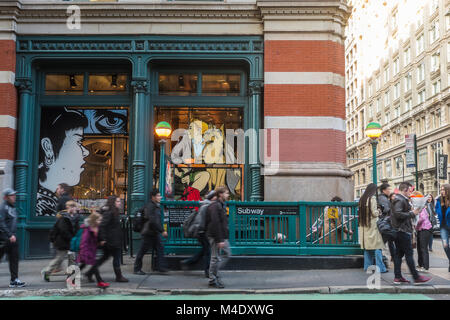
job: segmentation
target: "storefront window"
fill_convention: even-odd
[[[76,95],[82,95],[84,86],[84,76],[81,74],[47,74],[45,78],[45,95],[65,95],[69,94]]]
[[[57,108],[42,108],[39,147],[37,210],[37,216],[53,216],[58,212],[56,191],[59,184],[64,183],[73,188],[73,197],[85,208],[99,207],[104,204],[106,197],[113,194],[126,200],[126,191],[128,148],[128,109],[124,107],[98,108],[71,108],[57,107]]]
[[[121,93],[125,93],[126,91],[127,75],[123,74],[110,74],[106,75],[89,75],[89,87],[88,85],[89,94],[100,95],[107,95]]]
[[[202,95],[211,96],[238,96],[240,92],[240,75],[226,74],[203,74],[202,77]]]
[[[162,95],[188,96],[197,96],[197,88],[198,76],[195,74],[163,74],[159,74],[159,94]]]
[[[228,186],[233,200],[243,200],[244,145],[243,140],[243,117],[241,108],[195,108],[191,107],[185,108],[158,107],[156,113],[156,123],[160,121],[166,121],[170,123],[173,129],[172,140],[168,147],[169,159],[166,190],[172,191],[167,196],[176,200],[199,200],[209,191],[221,186]],[[154,159],[159,159],[157,152],[160,148],[156,140],[154,150],[155,150]],[[155,178],[159,172],[159,163],[155,164]]]

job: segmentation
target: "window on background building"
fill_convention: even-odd
[[[432,166],[435,167],[436,165],[436,158],[438,154],[443,154],[443,141],[432,144],[433,156],[432,162]]]
[[[438,128],[442,126],[442,123],[441,110],[438,109],[435,114],[436,114],[436,128]]]
[[[403,159],[402,157],[397,157],[393,160],[395,161],[396,175],[396,176],[400,176],[403,175],[404,166]]]
[[[385,115],[385,123],[386,125],[390,123],[390,112],[386,112]]]
[[[425,77],[425,65],[426,64],[422,63],[418,66],[417,71],[417,83],[424,81]]]
[[[432,85],[432,95],[434,95],[440,92],[441,88],[441,82],[442,81],[439,80],[435,81]]]
[[[431,72],[435,72],[439,70],[440,68],[440,56],[439,52],[434,54],[431,57]]]
[[[371,118],[373,117],[373,104],[370,104],[368,107],[368,117]]]
[[[426,120],[425,116],[421,118],[421,131],[422,133],[426,133],[428,128],[427,129]]]
[[[449,30],[450,28],[450,15],[446,15],[446,30]]]
[[[420,55],[424,50],[425,43],[424,42],[424,36],[422,33],[416,40],[416,56]]]
[[[371,97],[373,93],[372,83],[369,83],[368,86],[368,96]]]
[[[394,60],[393,65],[393,69],[394,75],[397,75],[399,71],[399,59],[398,57]]]
[[[418,150],[418,168],[419,170],[423,170],[427,169],[428,165],[428,161],[427,156],[428,153],[427,148],[423,148]]]
[[[412,98],[409,98],[405,103],[405,111],[407,111],[411,110],[412,106]]]
[[[431,24],[429,32],[430,42],[430,44],[434,43],[435,41],[439,39],[439,20],[435,19]]]
[[[430,7],[430,14],[432,14],[438,9],[439,5],[439,0],[431,0]]]
[[[420,104],[424,102],[425,102],[426,94],[425,89],[421,90],[418,94],[418,104]]]
[[[389,98],[389,89],[386,93],[385,91],[384,98],[384,107],[387,107],[389,104],[390,103]]]
[[[370,176],[370,182],[373,182],[373,166],[369,166],[368,168]]]
[[[396,106],[398,107],[395,107],[394,112],[394,118],[398,118],[400,115],[400,106]]]
[[[416,27],[417,29],[421,27],[423,24],[423,10],[421,10],[419,9],[416,15]]]
[[[411,61],[411,47],[407,47],[409,48],[405,49],[404,56],[404,65],[407,66]]]
[[[381,80],[380,76],[377,76],[376,81],[376,85],[375,90],[378,91],[381,87]]]
[[[404,86],[405,92],[407,92],[411,90],[412,80],[412,76],[411,72],[408,72],[406,76],[405,77],[405,82],[404,80],[405,88]]]
[[[381,112],[381,98],[378,98],[377,100],[376,107],[376,111],[377,113]]]
[[[388,83],[389,81],[389,72],[390,74],[389,66],[387,66],[384,71],[384,83]]]
[[[382,163],[378,163],[380,164],[377,164],[377,182],[380,182],[380,178],[381,180],[384,176],[383,175],[383,168]]]
[[[420,129],[420,119],[416,120],[416,131],[419,136],[421,133],[422,133]]]
[[[394,87],[394,100],[398,99],[400,96],[400,82],[398,82]]]
[[[392,176],[392,162],[391,160],[387,160],[385,163],[386,177],[387,178],[391,178]]]

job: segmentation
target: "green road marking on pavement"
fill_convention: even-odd
[[[35,296],[11,298],[0,298],[0,300],[432,300],[434,299],[423,294],[397,294],[378,293],[374,294],[223,294],[201,295],[152,295],[148,296],[136,295],[107,295],[85,296]]]

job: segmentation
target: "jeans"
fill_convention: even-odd
[[[5,253],[8,255],[9,267],[11,279],[11,282],[16,280],[18,277],[19,255],[18,244],[17,239],[16,242],[12,243],[8,240],[6,244],[3,248],[0,249],[0,260],[2,259]]]
[[[200,243],[202,247],[202,249],[188,259],[183,262],[187,265],[192,265],[196,263],[203,257],[203,262],[204,262],[203,266],[205,271],[209,270],[210,264],[211,254],[210,245],[208,240],[205,234],[204,233],[199,236],[198,240]]]
[[[450,231],[450,227],[441,225],[440,232],[442,244],[450,264],[450,252],[449,243]]]
[[[381,248],[376,250],[364,250],[364,271],[367,271],[368,267],[372,265],[375,265],[379,267],[381,273],[382,273],[386,272],[386,268],[383,262],[382,256],[382,252]]]
[[[136,272],[142,270],[142,261],[144,256],[150,248],[153,248],[156,253],[156,269],[161,270],[166,267],[166,263],[164,257],[164,248],[162,243],[161,234],[156,236],[143,236],[141,246],[139,251],[137,254],[134,265],[134,271]]]
[[[432,233],[431,230],[420,230],[422,231],[418,231],[417,241],[418,263],[419,267],[422,267],[428,270],[429,268],[429,254],[428,250],[429,242],[430,237],[432,237]]]
[[[218,248],[218,245],[213,238],[209,238],[209,242],[211,247],[211,257],[209,273],[209,278],[210,282],[215,282],[219,277],[218,273],[220,269],[224,266],[230,257],[231,256],[231,252],[228,240],[224,240],[225,246],[221,249]]]
[[[395,242],[396,248],[396,254],[394,260],[394,268],[395,278],[402,278],[401,268],[402,260],[403,256],[405,256],[407,265],[412,275],[414,280],[418,279],[419,275],[415,267],[413,256],[412,239],[410,234],[398,230],[397,235]]]

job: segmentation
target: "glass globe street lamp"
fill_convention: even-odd
[[[372,146],[373,156],[373,183],[377,184],[377,176],[376,157],[376,150],[378,142],[377,139],[381,136],[382,132],[382,129],[380,124],[375,122],[370,122],[367,126],[365,130],[366,135],[372,140],[371,142]]]
[[[159,184],[159,189],[162,199],[165,200],[165,190],[166,168],[166,160],[165,147],[167,140],[170,136],[172,132],[172,128],[169,123],[165,121],[160,121],[155,127],[155,133],[159,139],[160,147],[160,161]]]

